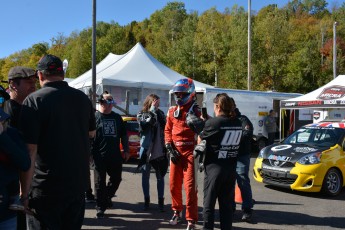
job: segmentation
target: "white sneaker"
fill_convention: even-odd
[[[182,212],[178,211],[174,211],[174,213],[170,221],[169,222],[170,225],[177,225],[178,221],[179,223],[182,217]]]
[[[186,230],[195,230],[196,229],[195,226],[195,222],[193,221],[188,221],[188,224]]]

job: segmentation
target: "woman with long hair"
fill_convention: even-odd
[[[168,165],[168,160],[164,148],[164,130],[166,119],[163,111],[159,109],[160,99],[156,94],[151,94],[146,97],[142,109],[137,115],[141,140],[140,142],[141,146],[140,153],[140,161],[138,167],[142,173],[142,186],[144,197],[144,210],[149,209],[150,201],[149,182],[151,166],[155,169],[155,171],[157,182],[158,202],[160,211],[164,211],[164,177],[167,171]]]
[[[206,142],[206,150],[204,166],[205,166],[203,214],[204,221],[202,229],[209,230],[214,228],[214,218],[215,204],[218,198],[220,217],[221,230],[230,230],[232,227],[232,216],[233,212],[232,207],[232,202],[236,176],[236,161],[242,135],[242,128],[241,121],[236,118],[236,114],[234,113],[235,107],[232,99],[226,93],[218,94],[213,100],[215,117],[207,120],[203,131],[199,137],[199,142],[204,139]]]

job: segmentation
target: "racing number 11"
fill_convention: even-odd
[[[221,143],[222,146],[227,146],[238,145],[240,142],[242,134],[242,130],[227,130],[225,133]]]

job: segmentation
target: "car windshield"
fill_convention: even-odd
[[[340,128],[328,127],[304,127],[296,131],[283,141],[284,144],[303,144],[317,146],[333,146],[337,143],[344,132],[344,130]]]

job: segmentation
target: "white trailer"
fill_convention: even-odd
[[[280,108],[280,101],[300,96],[303,94],[293,93],[270,92],[241,90],[218,88],[204,88],[197,90],[197,102],[200,107],[206,107],[208,114],[213,117],[214,116],[213,105],[213,100],[217,94],[222,93],[226,93],[235,100],[237,107],[242,114],[247,116],[253,124],[254,128],[254,144],[260,149],[266,146],[267,138],[267,133],[264,128],[263,123],[264,119],[268,114],[271,109],[275,110],[277,114],[277,119],[278,123],[281,119]],[[284,133],[286,137],[289,125],[286,121],[290,119],[290,117],[285,117],[285,122],[287,125],[281,128],[280,132]],[[171,97],[171,104],[174,105],[175,103],[173,97]],[[277,133],[277,139],[279,139],[279,133]],[[277,124],[279,128],[279,123]]]

